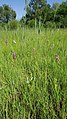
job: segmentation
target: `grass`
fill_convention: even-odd
[[[67,117],[67,30],[65,29],[55,30],[45,29],[39,34],[33,30],[31,29],[25,29],[25,32],[23,29],[19,30],[20,29],[13,31],[0,31],[0,119],[66,119]],[[15,56],[12,56],[14,52]]]

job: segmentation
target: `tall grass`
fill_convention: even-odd
[[[21,30],[17,29],[19,30],[11,31],[0,31],[0,119],[66,119],[67,115],[67,31],[62,29],[63,30],[54,30],[46,29],[42,31],[39,35],[34,31],[36,30],[29,29],[25,29],[25,31]],[[14,59],[13,56],[13,52],[16,56]],[[58,57],[56,60],[56,56]],[[6,43],[7,40],[7,45]]]

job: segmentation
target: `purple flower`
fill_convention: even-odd
[[[56,55],[56,63],[58,63],[59,59],[59,55],[57,53]]]
[[[16,53],[14,52],[12,52],[12,56],[15,61],[16,59]]]

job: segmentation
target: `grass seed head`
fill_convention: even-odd
[[[59,56],[60,55],[56,54],[56,63],[60,62],[59,61]]]
[[[15,61],[16,59],[16,53],[14,52],[12,52],[12,56]]]

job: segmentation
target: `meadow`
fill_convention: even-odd
[[[40,32],[42,33],[37,33],[37,30],[25,28],[26,29],[19,29],[11,31],[5,30],[0,31],[0,119],[67,119],[67,29],[44,29]]]

